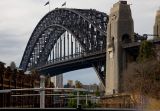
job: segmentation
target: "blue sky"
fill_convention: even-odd
[[[49,0],[1,0],[0,3],[0,15],[1,13],[0,22],[0,61],[6,62],[8,66],[9,65],[11,61],[15,61],[17,65],[18,66],[19,66],[24,50],[31,34],[37,24],[44,15],[48,12],[49,8],[48,6],[44,6],[44,4]],[[160,0],[128,0],[129,4],[133,4],[131,6],[133,18],[134,20],[135,32],[142,34],[146,33],[151,34],[153,33],[153,28],[155,17],[156,10],[159,8],[160,4]],[[90,9],[90,8],[98,10],[107,13],[108,15],[113,4],[117,2],[119,0],[50,0],[51,10],[52,10],[57,7],[59,7],[60,8],[62,4],[66,1],[66,7],[71,8],[81,8]],[[83,70],[71,72],[64,74],[64,82],[68,79],[79,80],[86,84],[95,83],[99,83],[99,82],[98,78],[93,69],[85,69],[87,70]]]

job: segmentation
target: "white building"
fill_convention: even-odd
[[[54,84],[55,88],[63,88],[63,74],[62,74],[55,76],[51,77],[51,80]]]

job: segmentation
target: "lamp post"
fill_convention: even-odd
[[[40,77],[40,108],[45,108],[45,77],[46,76],[42,75]]]
[[[78,109],[79,101],[79,91],[77,91],[77,107]]]

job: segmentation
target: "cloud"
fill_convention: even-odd
[[[35,2],[38,0],[6,0],[0,2],[0,11],[1,15],[0,20],[0,53],[1,51],[0,58],[9,65],[10,61],[16,60],[16,64],[19,65],[21,59],[28,40],[31,34],[39,20],[49,11],[43,6],[43,2]]]
[[[136,0],[134,1],[132,0],[132,6],[131,4],[132,13],[135,25],[135,32],[137,32],[141,34],[142,34],[146,33],[153,34],[153,27],[155,20],[155,15],[160,3],[160,1],[158,0]]]

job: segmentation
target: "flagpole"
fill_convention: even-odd
[[[66,0],[65,2],[65,9],[66,7]]]
[[[61,7],[65,7],[66,9],[66,2],[64,2],[61,6]]]
[[[50,0],[49,1],[49,13],[50,11]]]

